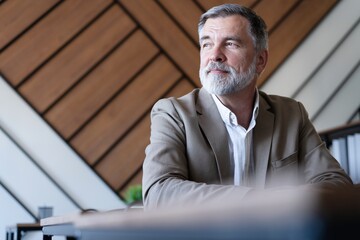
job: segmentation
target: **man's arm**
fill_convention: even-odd
[[[341,167],[336,159],[331,155],[324,142],[320,138],[314,127],[310,121],[307,113],[303,105],[299,103],[299,107],[303,117],[303,127],[300,134],[300,155],[304,162],[303,164],[304,168],[304,176],[307,183],[313,184],[321,186],[345,186],[352,185],[352,181],[349,177]]]

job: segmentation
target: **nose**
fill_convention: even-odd
[[[210,60],[214,62],[224,62],[226,60],[226,56],[225,55],[220,47],[214,47],[212,50],[210,57]]]

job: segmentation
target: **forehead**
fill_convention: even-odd
[[[247,33],[249,28],[249,23],[247,19],[239,15],[233,15],[231,16],[212,18],[207,19],[200,33],[200,36],[207,35],[213,33],[233,34],[237,34],[241,35]]]

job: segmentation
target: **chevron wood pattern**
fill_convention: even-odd
[[[0,3],[0,74],[57,132],[109,186],[121,196],[129,185],[141,182],[141,166],[145,155],[144,151],[149,139],[150,124],[149,113],[154,102],[163,97],[183,95],[195,87],[201,86],[198,79],[199,56],[198,51],[197,21],[200,15],[212,6],[227,2],[239,3],[250,7],[263,16],[268,25],[270,37],[270,63],[259,81],[259,86],[271,75],[329,11],[335,6],[337,0],[236,0],[229,1],[215,0],[121,0],[117,1],[107,0],[39,0],[33,1],[7,0]]]

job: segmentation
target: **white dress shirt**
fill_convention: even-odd
[[[250,186],[250,177],[253,173],[254,167],[252,152],[252,147],[253,129],[256,124],[256,118],[258,113],[259,105],[259,94],[256,88],[256,95],[254,107],[252,116],[248,130],[238,124],[235,114],[222,104],[220,100],[213,93],[212,95],[221,116],[221,117],[225,124],[228,134],[228,141],[229,147],[230,157],[234,164],[234,184],[237,185]]]

